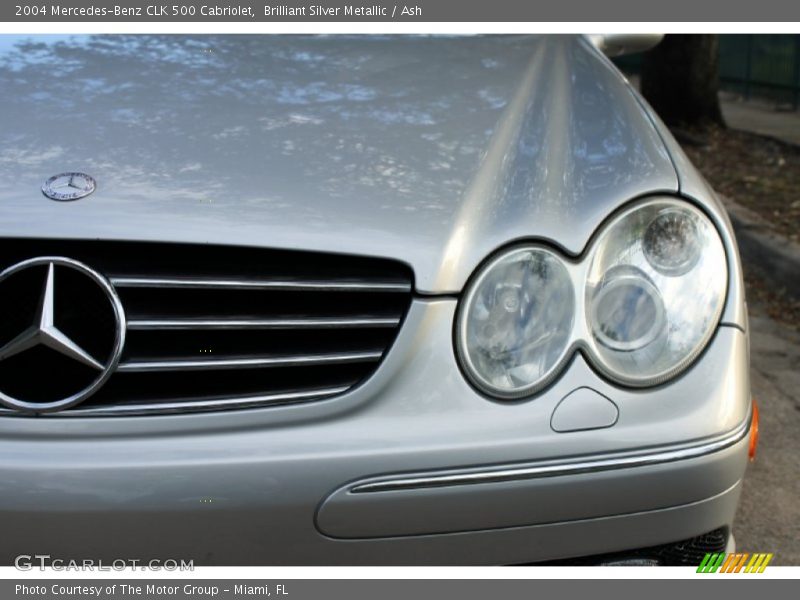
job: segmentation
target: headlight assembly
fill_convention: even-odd
[[[678,374],[694,360],[711,338],[722,313],[728,280],[725,250],[715,227],[700,210],[681,200],[662,198],[643,201],[619,214],[602,228],[583,259],[577,262],[565,259],[552,250],[533,243],[504,251],[480,269],[468,287],[458,311],[456,326],[456,350],[464,370],[471,382],[485,393],[504,400],[530,396],[550,382],[575,349],[581,348],[597,368],[609,378],[629,386],[657,385]]]
[[[642,386],[661,383],[685,368],[702,350],[712,335],[722,312],[727,286],[727,264],[723,244],[714,226],[702,212],[688,203],[666,199],[648,201],[624,212],[605,227],[591,249],[585,285],[585,311],[590,337],[587,341],[597,364],[609,377],[629,385]]]
[[[500,255],[480,271],[466,296],[457,325],[457,346],[462,364],[473,383],[488,394],[503,398],[513,398],[529,395],[547,383],[564,357],[569,345],[575,314],[575,291],[569,274],[562,260],[552,251],[538,247],[519,247]]]

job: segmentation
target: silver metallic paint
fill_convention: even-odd
[[[441,533],[559,523],[650,511],[675,506],[683,506],[721,494],[738,484],[747,460],[746,443],[739,434],[737,443],[720,452],[700,455],[700,460],[682,459],[681,464],[655,462],[641,468],[625,468],[615,471],[564,471],[561,475],[488,479],[427,485],[418,480],[407,487],[363,488],[361,483],[337,491],[327,498],[318,511],[317,524],[322,532],[334,538],[370,538]],[[651,489],[651,494],[641,494],[644,489]]]
[[[634,197],[651,192],[677,190],[677,178],[662,141],[620,76],[586,39],[568,36],[419,37],[312,36],[232,36],[108,36],[22,42],[0,53],[0,177],[16,184],[0,190],[0,202],[5,208],[0,235],[207,242],[344,252],[401,258],[413,266],[418,290],[431,293],[457,293],[477,264],[498,247],[515,238],[542,237],[577,255],[608,212]],[[49,202],[38,192],[43,177],[69,168],[91,172],[103,185],[92,196],[72,205]],[[59,64],[54,86],[52,64]]]
[[[590,41],[602,52],[607,56],[611,57],[637,53],[646,51],[660,43],[663,38],[663,34],[629,34],[596,34],[587,36]]]
[[[553,460],[536,463],[500,465],[452,471],[409,474],[356,482],[345,489],[353,494],[398,491],[410,491],[427,488],[472,485],[497,482],[509,482],[552,477],[559,477],[669,463],[709,455],[726,449],[739,443],[750,433],[750,417],[732,431],[711,439],[671,446],[625,453],[613,453],[579,457],[568,460]]]

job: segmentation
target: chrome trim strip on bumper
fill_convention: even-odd
[[[340,281],[287,280],[229,279],[175,278],[124,277],[111,277],[111,283],[118,288],[176,288],[199,289],[263,289],[289,291],[328,291],[351,292],[411,292],[411,284],[402,282]]]
[[[116,415],[132,416],[138,414],[181,413],[210,408],[208,407],[227,409],[255,406],[267,406],[323,398],[340,394],[348,390],[350,386],[340,386],[338,387],[299,392],[291,392],[234,398],[140,405],[122,405],[72,410],[57,414],[57,416],[93,416]]]
[[[349,493],[375,493],[395,491],[405,491],[435,487],[504,482],[590,473],[660,464],[699,457],[723,450],[743,440],[750,430],[751,414],[744,422],[728,433],[706,440],[642,451],[606,454],[595,458],[577,458],[570,460],[550,460],[514,465],[454,470],[378,479],[356,483],[350,488]]]
[[[350,385],[336,387],[298,392],[288,392],[233,398],[213,399],[177,402],[101,406],[89,408],[80,408],[48,414],[46,418],[66,418],[108,416],[129,416],[163,414],[178,414],[211,408],[230,409],[236,409],[269,406],[299,402],[330,397],[349,391]],[[0,408],[0,413],[4,416],[15,416],[26,417],[25,413]]]

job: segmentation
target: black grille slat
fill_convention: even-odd
[[[364,378],[362,365],[328,365],[317,369],[312,382],[305,380],[302,386],[298,386],[298,380],[303,378],[305,369],[297,367],[283,369],[242,371],[236,370],[206,371],[193,371],[176,378],[175,373],[161,372],[127,373],[119,372],[98,392],[78,407],[96,409],[110,406],[119,407],[181,403],[202,402],[215,399],[241,399],[256,396],[305,392],[313,395],[316,391],[352,387]]]
[[[274,279],[337,281],[362,280],[398,282],[408,285],[411,281],[410,269],[401,263],[385,259],[299,251],[277,250],[252,247],[149,242],[12,239],[0,240],[2,251],[0,258],[3,268],[31,257],[48,255],[65,256],[84,263],[110,278],[147,278],[166,277],[180,279],[234,280],[239,279],[263,280]]]
[[[696,537],[676,542],[644,548],[598,555],[557,560],[537,563],[531,563],[540,566],[595,566],[600,565],[615,566],[629,566],[637,561],[641,564],[652,566],[685,566],[698,567],[706,554],[724,552],[727,546],[730,534],[730,529],[726,526]]]
[[[129,414],[224,409],[322,400],[337,396],[367,379],[375,371],[396,337],[410,303],[413,284],[410,268],[391,260],[307,252],[205,245],[65,240],[0,240],[0,270],[32,257],[61,256],[80,261],[109,279],[120,297],[128,324],[125,347],[117,370],[100,390],[81,404],[58,414]]]
[[[265,330],[254,328],[242,330],[132,330],[128,331],[123,361],[166,358],[197,359],[207,358],[268,355],[278,356],[287,355],[321,354],[381,350],[391,344],[395,330],[383,328],[373,330],[363,329],[348,330],[328,329],[316,330],[298,329]]]

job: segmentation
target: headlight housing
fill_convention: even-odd
[[[503,400],[530,396],[551,382],[573,351],[581,347],[592,363],[610,379],[629,386],[657,385],[678,374],[698,356],[713,334],[723,309],[728,281],[725,248],[715,227],[704,213],[689,203],[671,198],[645,200],[620,213],[602,228],[581,261],[567,260],[549,248],[534,244],[516,246],[499,254],[480,269],[468,286],[457,313],[455,342],[458,358],[469,380],[483,392]]]
[[[622,383],[635,386],[655,385],[664,382],[688,366],[703,349],[713,334],[722,312],[728,280],[725,250],[716,228],[700,210],[687,203],[670,199],[648,201],[622,213],[603,229],[592,248],[585,283],[586,319],[590,335],[587,341],[597,364],[608,376]]]
[[[539,247],[517,247],[499,256],[481,269],[466,296],[457,324],[457,347],[462,364],[472,382],[486,393],[502,398],[514,398],[530,395],[548,382],[564,359],[569,346],[575,315],[575,292],[572,280],[563,261],[552,251]]]

